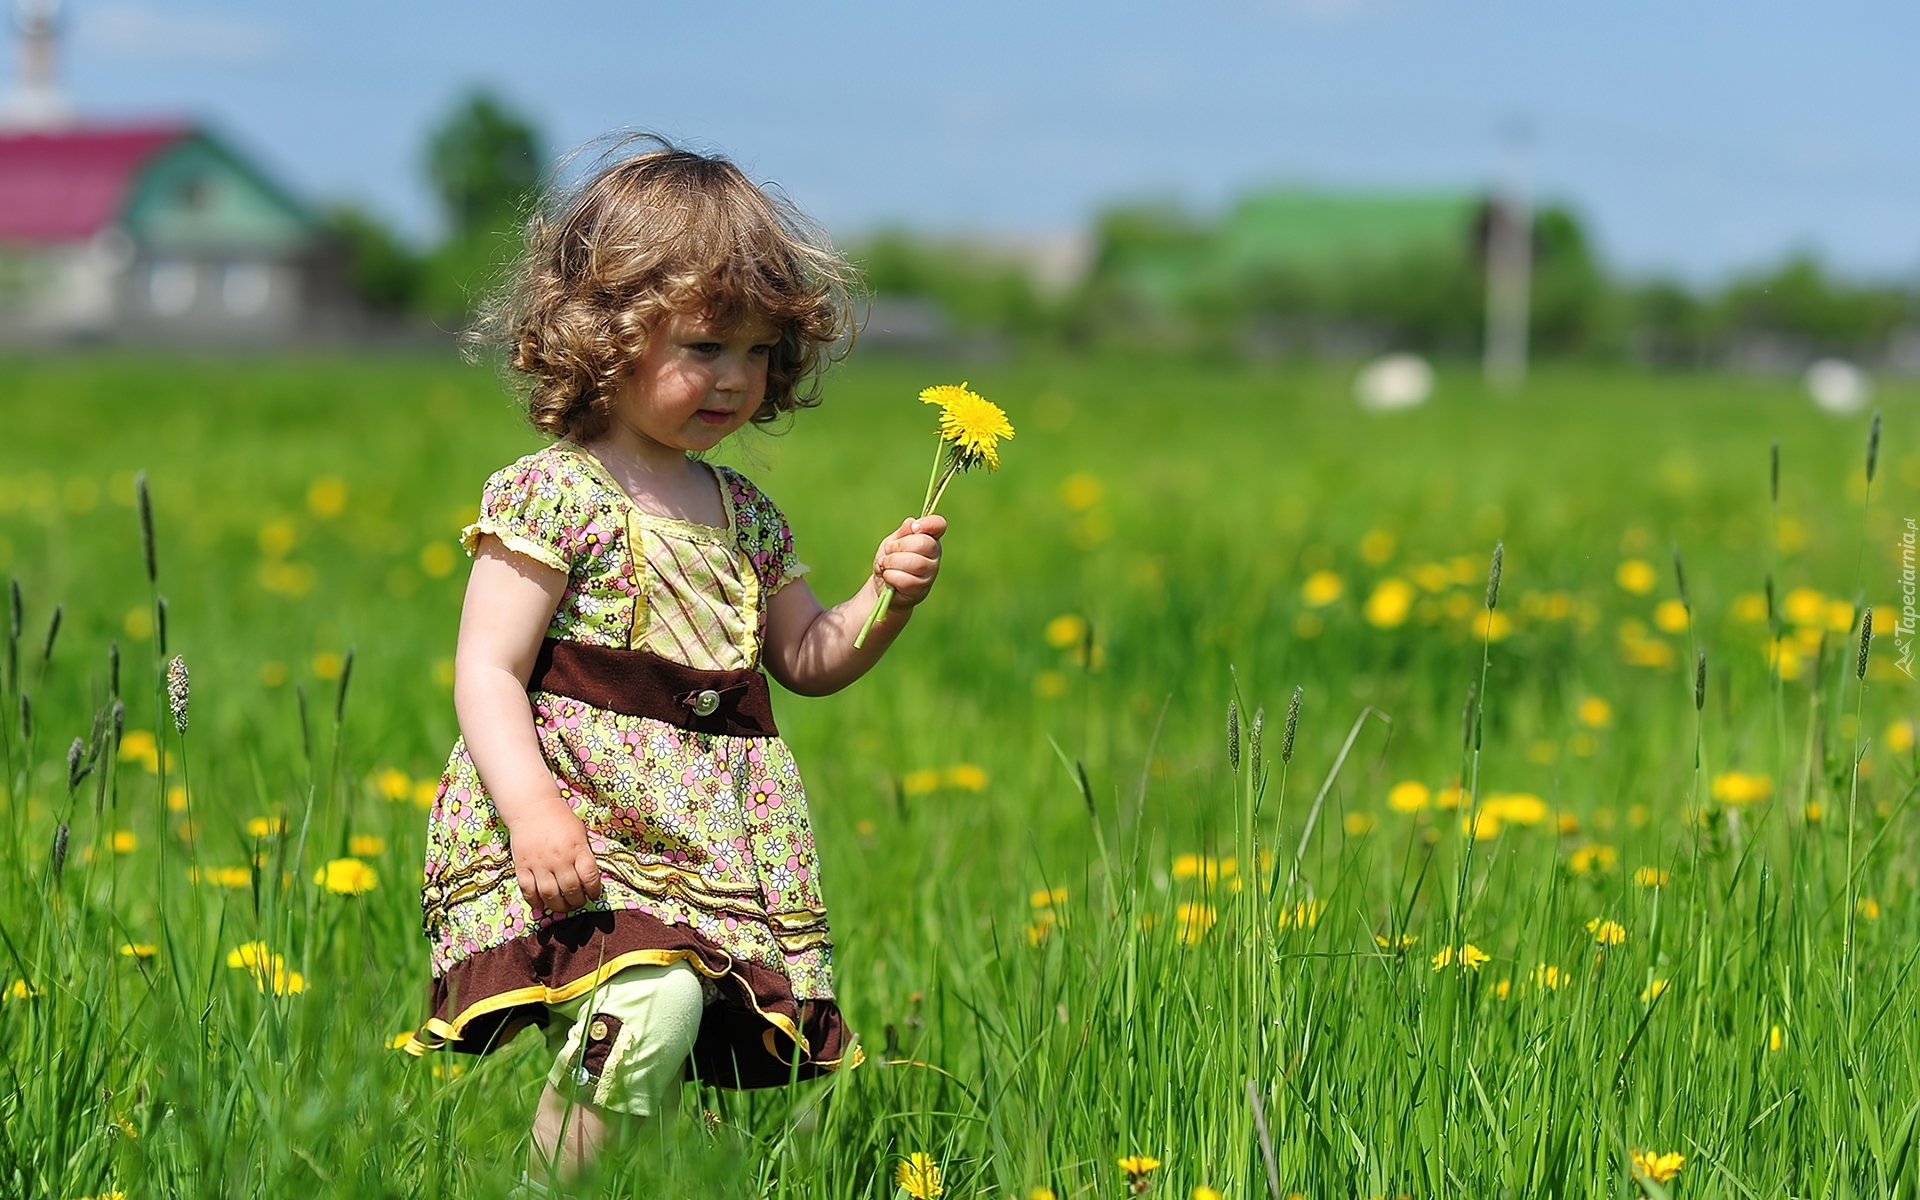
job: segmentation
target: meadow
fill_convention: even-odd
[[[839,697],[775,699],[807,780],[835,933],[839,994],[869,1061],[827,1081],[756,1094],[685,1088],[682,1117],[622,1151],[580,1194],[805,1197],[1840,1197],[1912,1194],[1920,1101],[1915,686],[1900,667],[1902,534],[1920,513],[1920,387],[1883,383],[1884,428],[1869,482],[1867,418],[1817,414],[1790,380],[1547,366],[1515,397],[1444,369],[1432,404],[1396,415],[1356,410],[1340,366],[1046,356],[967,364],[859,357],[830,377],[826,405],[727,451],[784,506],[823,598],[851,593],[881,536],[919,499],[933,431],[919,388],[966,378],[1017,426],[999,474],[956,483],[941,585],[878,671]],[[454,735],[450,661],[465,570],[454,541],[488,473],[539,444],[490,369],[426,357],[205,360],[103,356],[0,361],[0,570],[15,582],[0,740],[0,1191],[18,1197],[503,1197],[520,1172],[546,1051],[532,1034],[483,1059],[407,1056],[391,1046],[422,1017],[427,968],[417,900],[424,808]],[[170,712],[163,664],[178,654],[191,674],[184,731]],[[153,503],[152,583],[136,507],[141,470]],[[1862,607],[1879,635],[1861,659]]]

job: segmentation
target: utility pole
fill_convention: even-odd
[[[44,129],[66,124],[71,118],[71,112],[58,84],[56,56],[58,27],[60,20],[60,0],[15,0],[13,17],[19,38],[18,80],[14,94],[0,112],[0,127],[19,129]]]
[[[1486,309],[1483,371],[1487,383],[1496,390],[1515,391],[1524,383],[1527,369],[1532,259],[1532,213],[1526,185],[1527,130],[1516,121],[1505,131],[1505,163],[1489,207],[1486,252]]]

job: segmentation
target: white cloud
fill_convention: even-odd
[[[286,44],[280,32],[266,24],[203,13],[164,10],[143,3],[114,3],[80,11],[75,24],[75,37],[83,49],[102,57],[123,60],[240,64],[257,63],[280,56]]]

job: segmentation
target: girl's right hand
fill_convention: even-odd
[[[561,804],[556,812],[542,814],[535,820],[521,823],[523,827],[509,830],[511,851],[519,887],[529,906],[566,913],[602,896],[599,866],[589,846],[585,825],[573,811]]]

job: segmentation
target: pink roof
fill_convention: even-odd
[[[0,133],[0,241],[45,243],[84,239],[100,231],[120,214],[135,175],[154,153],[190,134],[189,128],[181,125],[82,128],[28,133]]]

